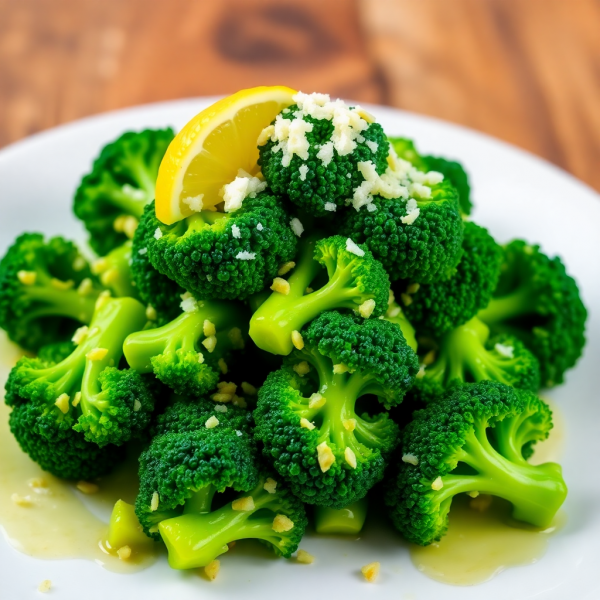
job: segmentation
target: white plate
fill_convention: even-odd
[[[50,594],[65,600],[140,597],[144,600],[242,598],[259,600],[342,597],[346,600],[370,596],[390,600],[519,600],[524,599],[597,600],[600,596],[600,480],[597,460],[600,455],[600,404],[597,397],[600,356],[600,266],[600,198],[596,193],[559,169],[520,150],[464,128],[388,108],[370,107],[388,133],[413,137],[421,151],[455,157],[465,164],[473,178],[474,218],[502,242],[518,236],[541,244],[546,252],[560,254],[579,283],[590,314],[585,356],[568,376],[566,384],[548,394],[559,404],[567,422],[567,445],[562,463],[570,492],[565,506],[568,523],[551,541],[546,555],[535,565],[509,569],[487,583],[468,588],[451,587],[431,581],[413,567],[406,548],[391,531],[371,530],[358,542],[312,538],[304,539],[302,546],[319,558],[310,567],[284,561],[233,555],[222,559],[222,571],[215,583],[170,570],[165,560],[138,574],[121,575],[105,571],[90,561],[42,561],[20,554],[0,538],[0,597],[9,600],[40,598],[35,588],[42,579],[51,579],[56,586]],[[102,145],[127,129],[171,125],[179,127],[215,99],[201,99],[158,104],[120,111],[83,120],[32,137],[0,151],[0,253],[24,229],[85,239],[82,228],[70,211],[74,189]],[[382,573],[377,585],[364,583],[358,569],[374,559],[382,562]]]

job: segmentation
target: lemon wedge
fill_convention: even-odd
[[[155,203],[157,218],[165,224],[172,224],[190,215],[195,211],[189,206],[210,209],[223,200],[219,194],[223,186],[234,180],[240,169],[256,175],[258,155],[257,140],[260,133],[276,116],[280,111],[294,103],[293,97],[297,92],[290,88],[282,86],[261,86],[240,91],[216,102],[191,119],[172,141],[160,165],[156,184]]]

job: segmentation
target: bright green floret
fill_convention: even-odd
[[[74,244],[58,236],[45,241],[41,233],[25,233],[18,237],[0,262],[0,327],[6,331],[10,339],[31,352],[46,344],[68,340],[79,325],[89,323],[93,314],[96,300],[101,289],[94,281],[89,266]]]
[[[138,227],[134,236],[131,257],[131,263],[130,267],[133,281],[140,299],[144,304],[151,306],[156,310],[158,323],[163,324],[176,318],[181,312],[180,305],[181,297],[186,291],[174,281],[154,268],[150,261],[147,247],[144,236],[144,227]],[[154,212],[154,203],[146,206],[144,210]],[[143,217],[141,221],[146,221],[149,217]]]
[[[37,353],[37,357],[44,362],[52,363],[56,363],[60,362],[69,356],[75,349],[76,345],[71,341],[66,341],[62,342],[58,342],[45,345],[40,348]]]
[[[120,245],[133,235],[135,224],[128,223],[123,219],[130,217],[137,220],[141,218],[145,205],[154,199],[155,185],[159,166],[167,148],[174,136],[173,129],[147,129],[140,132],[126,132],[114,141],[106,145],[95,160],[91,172],[84,176],[76,192],[74,200],[74,213],[84,224],[90,235],[90,245],[98,254],[103,255]]]
[[[401,307],[396,301],[393,293],[390,289],[390,294],[388,302],[388,308],[384,316],[386,320],[399,326],[405,339],[412,350],[417,352],[418,343],[417,342],[415,328],[407,318]]]
[[[137,297],[138,295],[132,275],[131,267],[132,255],[132,243],[130,240],[112,250],[105,256],[97,259],[92,263],[91,268],[92,272],[98,277],[105,288],[111,291],[112,295],[116,297]]]
[[[449,277],[460,260],[463,235],[463,223],[459,209],[457,192],[449,182],[443,181],[432,186],[429,198],[415,198],[419,214],[412,224],[401,220],[408,216],[407,202],[404,198],[388,199],[375,195],[372,205],[375,209],[372,213],[364,207],[357,211],[351,210],[345,212],[340,223],[340,233],[365,246],[383,265],[392,280],[405,279],[420,283],[430,283]]]
[[[167,547],[171,568],[186,569],[206,566],[218,556],[228,551],[228,544],[241,539],[256,539],[268,545],[279,555],[289,558],[297,548],[307,524],[307,520],[302,503],[290,493],[282,482],[277,481],[261,470],[256,448],[247,430],[234,430],[226,423],[219,423],[216,427],[168,433],[155,437],[149,448],[140,456],[140,492],[136,501],[136,513],[147,534],[164,541]],[[228,490],[239,492],[236,499],[226,501],[220,494]],[[286,517],[284,531],[276,525],[281,517]],[[243,498],[248,499],[239,506],[237,501]]]
[[[195,301],[191,296],[183,302],[189,304],[181,315],[172,321],[160,327],[136,332],[128,336],[123,346],[125,357],[131,368],[141,373],[153,373],[162,382],[181,395],[202,395],[216,387],[222,369],[218,361],[227,361],[231,351],[244,349],[248,319],[245,308],[242,304],[222,301]]]
[[[402,432],[402,456],[409,458],[410,462],[398,460],[396,474],[389,480],[386,500],[394,525],[412,543],[427,545],[441,539],[448,527],[448,515],[454,496],[461,493],[481,493],[500,497],[513,504],[513,518],[541,528],[547,528],[566,498],[567,492],[560,465],[551,462],[535,466],[527,463],[536,442],[546,439],[552,427],[551,412],[548,406],[532,392],[512,388],[496,382],[468,384],[454,389],[414,414],[414,419]]]
[[[107,299],[104,305],[97,310],[86,334],[82,333],[80,342],[73,352],[59,363],[49,364],[38,358],[22,358],[12,370],[7,383],[7,398],[20,398],[19,402],[30,405],[31,410],[39,413],[45,424],[45,429],[52,430],[56,423],[67,423],[87,440],[101,446],[109,444],[120,445],[139,436],[149,423],[154,404],[154,397],[149,383],[133,369],[118,369],[123,352],[123,342],[130,333],[143,327],[146,321],[144,307],[133,298]]]
[[[440,336],[465,323],[489,303],[498,282],[502,258],[502,249],[489,234],[486,229],[468,221],[465,225],[461,259],[450,279],[429,284],[414,285],[409,281],[400,282],[394,287],[397,296],[402,292],[409,296],[409,301],[405,303],[405,314],[420,334]],[[410,293],[417,286],[418,290]]]
[[[390,286],[389,279],[381,264],[364,248],[349,246],[347,238],[336,236],[317,240],[316,236],[307,239],[302,243],[296,265],[288,278],[289,293],[274,291],[260,306],[253,315],[250,324],[250,336],[258,347],[273,354],[287,355],[293,350],[292,333],[297,331],[324,311],[334,309],[346,309],[359,312],[364,318],[381,316],[387,308]],[[323,266],[326,270],[328,280],[314,291],[307,293],[307,288],[318,287],[314,282],[323,272]]]
[[[172,225],[164,225],[157,219],[153,210],[146,211],[140,224],[143,246],[147,248],[150,261],[159,272],[167,276],[188,291],[201,298],[216,299],[244,299],[270,285],[281,264],[294,258],[298,237],[290,228],[291,217],[280,198],[266,191],[244,200],[241,208],[231,213],[202,211]]]
[[[361,162],[372,162],[378,174],[382,175],[386,171],[389,146],[382,128],[378,123],[363,123],[367,128],[360,132],[362,140],[356,140],[354,149],[348,153],[341,155],[333,146],[334,125],[331,119],[325,118],[318,119],[305,114],[301,119],[312,130],[305,133],[308,144],[307,155],[302,157],[297,154],[293,154],[289,163],[285,159],[277,141],[268,140],[264,145],[259,147],[259,162],[264,176],[270,187],[274,192],[287,195],[291,201],[309,214],[320,217],[332,215],[337,209],[342,208],[347,211],[347,200],[353,197],[354,190],[364,182],[364,178],[357,166]],[[280,114],[276,119],[294,120],[299,106],[293,105]],[[332,147],[323,149],[327,145]]]
[[[369,489],[382,479],[389,455],[398,443],[398,427],[381,408],[398,404],[413,383],[418,367],[416,355],[408,346],[399,328],[386,320],[364,318],[332,311],[323,314],[302,330],[304,349],[295,352],[287,359],[284,367],[271,373],[261,388],[254,416],[256,422],[255,437],[264,445],[264,454],[301,500],[313,504],[341,508],[365,496]],[[335,460],[327,462],[321,455],[328,455]]]
[[[560,257],[550,258],[541,252],[539,246],[531,245],[521,240],[515,240],[504,247],[504,258],[500,279],[489,305],[478,314],[479,318],[491,327],[492,333],[506,333],[518,337],[533,353],[539,360],[543,385],[549,387],[563,382],[565,372],[575,365],[582,352],[585,342],[585,325],[587,314],[575,280],[567,273]]]
[[[518,338],[508,335],[501,335],[490,337],[489,327],[476,317],[442,336],[437,342],[434,363],[425,366],[423,377],[417,380],[415,388],[417,392],[421,389],[427,392],[440,394],[451,386],[468,382],[477,382],[485,380],[492,380],[511,386],[536,392],[540,389],[540,374],[539,363],[535,357]]]
[[[468,175],[463,167],[459,162],[440,157],[428,155],[422,155],[418,153],[412,140],[405,138],[387,138],[399,157],[409,162],[418,169],[424,172],[433,171],[442,173],[447,180],[454,186],[458,193],[461,212],[465,215],[470,215],[472,208],[472,203],[470,195],[471,190]]]

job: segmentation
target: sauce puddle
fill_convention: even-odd
[[[81,558],[93,561],[109,570],[126,573],[138,571],[146,568],[155,562],[158,554],[155,548],[145,552],[134,552],[128,560],[120,560],[114,552],[108,550],[105,542],[111,510],[117,500],[121,499],[133,504],[137,491],[137,460],[135,455],[128,459],[111,474],[94,482],[100,487],[96,494],[85,495],[78,491],[74,482],[68,482],[57,478],[45,472],[22,451],[11,433],[8,424],[10,409],[4,404],[3,388],[8,372],[20,355],[19,350],[7,341],[4,333],[0,331],[0,382],[2,386],[0,401],[0,527],[8,543],[16,549],[32,557],[47,559]]]
[[[545,554],[551,535],[561,529],[567,520],[564,512],[558,513],[552,526],[544,531],[510,519],[511,505],[502,499],[482,496],[472,499],[463,494],[454,499],[449,517],[449,527],[447,535],[439,542],[426,547],[411,546],[410,552],[412,561],[417,569],[434,580],[448,584],[464,586],[485,582],[509,567],[532,564],[536,562]],[[530,462],[536,464],[559,460],[565,440],[565,428],[563,416],[552,405],[554,426],[548,439],[539,444]]]

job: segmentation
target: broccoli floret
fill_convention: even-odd
[[[158,221],[153,210],[146,211],[140,224],[143,247],[147,248],[150,261],[157,270],[200,298],[217,299],[243,299],[261,290],[270,283],[282,263],[294,258],[298,238],[290,228],[290,217],[281,199],[266,191],[244,200],[241,208],[231,213],[203,211],[169,226]]]
[[[76,346],[73,341],[65,341],[63,342],[57,342],[43,346],[38,350],[37,357],[44,362],[52,363],[56,363],[60,362],[66,358],[75,350]]]
[[[219,301],[195,301],[191,296],[183,301],[188,303],[187,310],[174,320],[160,327],[136,332],[128,336],[123,346],[125,357],[131,368],[141,373],[153,373],[162,382],[181,395],[202,395],[215,387],[219,379],[222,361],[226,363],[231,351],[236,349],[241,350],[244,346],[248,320],[243,305],[231,302]]]
[[[388,301],[388,308],[384,316],[386,320],[399,326],[405,339],[412,350],[416,352],[418,346],[415,329],[407,318],[399,304],[396,302],[394,294],[391,289]]]
[[[418,153],[412,140],[405,138],[387,138],[399,157],[409,162],[418,169],[424,172],[433,171],[442,173],[447,180],[454,186],[458,193],[461,212],[465,215],[470,215],[472,208],[472,202],[470,196],[470,186],[468,174],[460,163],[445,158],[428,155],[422,155]]]
[[[27,404],[30,410],[39,415],[38,429],[52,438],[59,424],[71,427],[89,442],[93,442],[101,446],[108,444],[120,445],[139,436],[149,423],[154,404],[152,389],[146,379],[131,369],[119,370],[118,365],[123,353],[123,341],[130,333],[143,327],[146,321],[144,307],[132,298],[108,299],[97,310],[87,332],[82,330],[78,346],[68,357],[56,364],[49,364],[38,358],[21,358],[11,372],[7,384],[7,403],[12,404]]]
[[[498,282],[502,258],[502,250],[485,228],[479,226],[471,222],[465,224],[461,259],[450,279],[428,284],[415,285],[411,282],[399,282],[394,289],[397,296],[401,293],[406,315],[420,334],[439,336],[465,323],[489,303]]]
[[[347,309],[359,312],[364,318],[381,316],[386,311],[389,295],[389,279],[380,262],[375,260],[369,251],[352,245],[350,241],[340,236],[335,236],[319,240],[314,236],[302,242],[297,264],[288,279],[289,293],[274,291],[257,309],[250,322],[250,336],[258,347],[274,354],[288,355],[293,349],[292,337],[293,331],[300,331],[304,325],[324,311],[332,309]],[[328,280],[314,291],[307,293],[307,289],[322,272],[324,267],[327,271]]]
[[[434,351],[435,355],[434,362],[425,366],[423,377],[417,380],[416,389],[422,387],[430,393],[441,393],[451,385],[467,382],[478,382],[484,380],[492,380],[511,386],[536,392],[540,386],[540,374],[539,363],[533,354],[514,336],[502,334],[490,338],[488,326],[476,317],[441,337],[438,349]]]
[[[256,423],[255,436],[264,446],[264,454],[283,478],[289,482],[294,493],[305,502],[337,508],[341,508],[365,496],[368,490],[382,478],[389,454],[398,442],[398,427],[381,408],[398,404],[412,384],[418,369],[417,359],[397,326],[384,320],[364,318],[332,311],[324,313],[302,330],[304,348],[291,354],[283,368],[270,374],[261,388],[254,416]]]
[[[463,235],[463,223],[459,209],[457,192],[449,182],[443,181],[432,186],[429,198],[415,198],[419,214],[413,222],[408,216],[407,201],[402,198],[388,199],[376,195],[373,200],[374,212],[365,209],[345,211],[340,224],[340,233],[360,244],[364,244],[383,265],[392,280],[405,279],[420,283],[429,283],[448,278],[460,260]]]
[[[148,449],[140,455],[140,492],[136,501],[136,513],[147,534],[166,543],[169,554],[169,564],[176,569],[186,569],[206,566],[218,556],[228,551],[228,544],[237,540],[250,538],[259,540],[272,547],[275,553],[289,558],[296,549],[306,527],[307,521],[302,503],[290,493],[282,482],[276,481],[260,470],[256,448],[248,432],[235,430],[225,425],[220,424],[213,428],[203,427],[197,430],[163,434],[155,438]],[[234,500],[218,506],[223,500],[219,494],[229,489],[242,493]]]
[[[143,213],[144,206],[154,199],[155,185],[160,163],[167,148],[174,136],[173,129],[147,129],[140,132],[126,132],[114,141],[106,145],[95,160],[91,172],[84,176],[75,194],[73,210],[76,216],[82,220],[90,235],[90,245],[100,255],[106,254],[133,236],[137,222]]]
[[[130,265],[133,282],[142,302],[156,310],[158,323],[163,324],[176,318],[181,312],[180,305],[181,297],[186,291],[174,281],[162,274],[153,267],[150,261],[144,235],[144,227],[138,227],[134,236]],[[146,206],[144,210],[154,212],[154,203]]]
[[[492,333],[506,333],[518,337],[536,356],[540,364],[542,385],[549,387],[563,382],[565,372],[576,364],[585,344],[585,327],[587,312],[574,279],[566,271],[560,257],[549,258],[538,247],[521,240],[515,240],[505,246],[503,263],[500,279],[489,305],[478,313],[478,317],[490,326]]]
[[[93,314],[96,300],[102,289],[94,282],[89,266],[74,244],[60,237],[56,237],[45,241],[43,235],[36,233],[25,233],[17,238],[0,263],[0,327],[6,331],[10,339],[32,352],[44,345],[69,339],[78,325],[89,323]]]
[[[105,288],[111,291],[113,296],[120,297],[138,297],[130,266],[132,261],[132,243],[130,240],[112,250],[105,256],[97,259],[92,263],[91,268],[92,272],[98,277]]]
[[[560,464],[550,463],[534,466],[527,462],[536,442],[547,438],[552,427],[551,412],[548,406],[531,392],[512,388],[496,382],[486,381],[458,387],[414,414],[414,419],[402,432],[402,456],[411,456],[411,462],[397,461],[397,472],[389,481],[386,499],[394,525],[410,542],[425,545],[440,540],[447,530],[449,511],[455,494],[476,492],[501,497],[513,504],[513,518],[543,528],[548,527],[566,497],[567,489],[563,479]]]
[[[168,433],[178,433],[191,432],[205,427],[206,421],[214,416],[219,420],[220,424],[225,424],[231,429],[248,433],[253,423],[251,411],[233,404],[229,402],[222,404],[206,398],[196,397],[173,396],[166,408],[161,414],[157,415],[150,428],[150,433],[152,437]]]
[[[389,146],[382,128],[378,123],[370,123],[359,117],[360,111],[355,112],[351,107],[348,113],[355,121],[351,129],[359,135],[357,139],[349,143],[347,139],[341,139],[345,134],[338,131],[344,116],[339,116],[337,123],[332,110],[315,117],[302,112],[302,108],[296,104],[283,111],[272,124],[273,130],[272,135],[259,149],[259,161],[264,177],[274,192],[288,195],[292,202],[314,216],[330,216],[339,207],[345,207],[348,199],[353,197],[354,192],[365,180],[357,164],[371,162],[379,175],[386,171]],[[290,156],[281,146],[287,146],[287,133],[289,128],[289,140],[294,136],[293,129],[304,132],[307,145],[305,152],[301,150]]]

